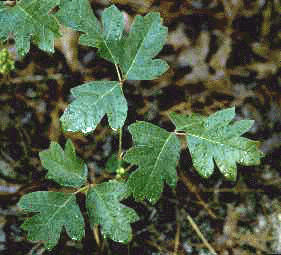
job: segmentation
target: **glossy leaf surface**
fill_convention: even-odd
[[[65,146],[64,152],[60,145],[54,142],[51,142],[50,148],[46,150],[39,153],[40,158],[42,162],[43,167],[47,169],[48,173],[47,178],[55,180],[59,184],[63,186],[67,186],[74,187],[78,188],[85,184],[86,182],[88,171],[86,164],[76,156],[75,152],[75,148],[73,144],[70,139],[68,139]]]
[[[94,14],[89,4],[88,0],[74,0],[72,1],[66,1],[60,5],[61,9],[56,15],[60,21],[62,23],[66,26],[83,33],[80,37],[80,43],[85,45],[94,47],[98,48],[98,52],[100,53],[100,56],[116,64],[119,62],[119,57],[122,53],[122,49],[119,44],[123,33],[124,27],[124,17],[122,13],[113,5],[110,7],[105,9],[102,14],[102,27]]]
[[[163,60],[157,59],[153,59],[162,49],[166,39],[168,30],[162,23],[159,14],[152,12],[143,17],[138,15],[135,19],[129,35],[124,35],[124,15],[113,5],[105,9],[102,15],[102,26],[99,25],[93,13],[88,11],[86,0],[76,0],[71,3],[67,3],[68,9],[65,4],[61,10],[57,15],[60,21],[76,30],[86,33],[80,37],[80,43],[98,48],[100,56],[116,64],[120,64],[123,74],[125,80],[152,80],[163,74],[168,68],[168,64]]]
[[[77,204],[75,195],[68,195],[58,192],[38,191],[40,192],[35,192],[24,195],[20,200],[18,204],[20,208],[27,212],[38,212],[37,214],[25,220],[21,227],[28,232],[28,239],[35,241],[45,241],[45,248],[52,249],[57,244],[63,227],[64,227],[69,237],[75,240],[81,240],[84,235],[84,220],[78,205]]]
[[[100,24],[98,20],[94,14],[90,4],[88,0],[66,0],[61,2],[59,6],[60,10],[55,14],[59,21],[65,26],[84,33],[80,37],[80,43],[99,48],[102,43],[102,30]]]
[[[39,48],[45,51],[52,53],[54,52],[54,38],[59,35],[59,26],[54,16],[48,14],[49,10],[58,3],[58,0],[35,0],[31,1],[27,0],[21,0],[13,7],[9,7],[5,6],[3,2],[0,2],[0,40],[6,40],[10,32],[14,33],[17,52],[21,55],[25,55],[29,51],[30,45],[31,35],[38,44]]]
[[[190,151],[195,169],[197,170],[199,174],[205,177],[209,177],[214,172],[214,163],[215,161],[219,169],[226,178],[233,180],[235,180],[237,175],[237,168],[236,163],[247,165],[252,165],[259,164],[263,153],[258,148],[258,142],[242,137],[240,136],[248,131],[253,124],[254,120],[242,120],[231,123],[235,115],[235,108],[230,108],[219,111],[208,117],[194,115],[190,116],[185,116],[173,113],[170,116],[175,125],[177,130],[184,130],[187,134],[188,147]]]
[[[122,127],[126,119],[128,110],[127,103],[119,83],[115,81],[93,81],[71,89],[71,92],[76,98],[70,105],[61,117],[63,128],[67,131],[82,131],[83,133],[87,133],[93,131],[106,113],[108,118],[109,123],[112,128],[118,128]]]
[[[118,242],[128,243],[132,237],[132,230],[130,224],[138,220],[138,216],[134,210],[119,202],[128,196],[127,186],[126,183],[119,182],[114,180],[96,186],[90,189],[88,193],[87,192],[86,205],[89,213],[90,221],[93,226],[96,224],[100,224],[102,228],[102,232],[104,236]]]
[[[175,186],[177,179],[176,167],[180,152],[180,143],[175,134],[168,132],[165,130],[152,124],[145,122],[138,122],[129,126],[129,130],[133,137],[134,147],[127,152],[124,158],[124,160],[132,164],[138,165],[138,169],[132,173],[128,180],[129,191],[132,192],[135,198],[142,200],[146,198],[151,202],[154,203],[158,200],[163,190],[164,180],[171,186]]]
[[[167,27],[163,26],[161,23],[160,14],[152,12],[143,17],[141,16],[136,16],[130,32],[128,37],[124,39],[123,47],[124,53],[120,57],[120,64],[126,80],[151,80],[156,78],[166,72],[168,68],[168,64],[164,60],[158,59],[153,59],[160,51],[162,49],[166,39],[168,31]]]

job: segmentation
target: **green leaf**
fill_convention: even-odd
[[[120,40],[122,36],[124,29],[124,17],[121,11],[120,11],[113,5],[110,7],[105,9],[102,14],[102,21],[104,33],[103,34],[105,40],[108,41]]]
[[[105,168],[107,170],[112,173],[117,173],[118,171],[119,164],[118,155],[116,154],[115,154],[111,155],[111,156],[106,163]],[[122,160],[121,159],[121,163],[120,167],[124,169],[128,164]]]
[[[65,146],[64,152],[60,145],[55,142],[51,142],[50,148],[46,150],[39,153],[40,158],[42,162],[43,167],[47,169],[48,173],[47,178],[55,180],[58,183],[63,186],[68,186],[78,188],[85,184],[86,182],[88,171],[86,164],[82,160],[78,159],[75,153],[75,148],[73,144],[70,139],[68,139]]]
[[[175,186],[177,179],[176,167],[180,154],[180,143],[175,134],[167,132],[166,130],[146,122],[138,122],[129,126],[129,130],[133,137],[134,147],[127,152],[124,158],[125,161],[138,165],[139,167],[136,171],[132,173],[128,180],[128,185],[135,198],[142,200],[146,197],[150,202],[155,203],[159,198],[162,192],[165,179],[170,186]]]
[[[110,7],[105,9],[102,14],[103,33],[103,37],[102,44],[100,48],[100,56],[114,63],[115,64],[119,64],[120,60],[119,59],[123,54],[124,48],[123,50],[122,43],[122,37],[124,30],[124,17],[122,13],[113,5]]]
[[[151,80],[163,74],[168,68],[168,64],[163,60],[157,59],[153,60],[163,47],[167,36],[168,29],[161,24],[160,14],[151,12],[144,17],[140,16],[136,17],[129,35],[124,35],[124,15],[113,5],[105,10],[102,15],[102,29],[94,15],[88,8],[88,2],[85,0],[76,0],[71,3],[67,3],[68,9],[64,4],[61,12],[56,15],[61,22],[72,28],[85,33],[80,38],[80,43],[99,48],[99,52],[100,56],[116,64],[120,64],[124,75],[123,79],[134,80]]]
[[[20,200],[18,204],[20,208],[28,212],[39,212],[39,213],[25,220],[21,227],[28,232],[28,239],[35,241],[41,240],[42,241],[46,241],[45,246],[46,248],[51,249],[56,245],[63,227],[64,227],[68,235],[75,240],[81,240],[84,235],[84,220],[79,207],[76,202],[76,197],[72,194],[70,195],[57,192],[38,191],[40,192],[35,192],[24,195]]]
[[[105,9],[102,15],[102,27],[95,16],[88,1],[89,0],[74,0],[72,1],[67,1],[60,5],[61,9],[56,15],[60,22],[66,26],[79,31],[83,32],[80,38],[80,43],[89,46],[95,47],[99,49],[100,56],[116,64],[120,63],[119,62],[119,56],[122,55],[122,50],[120,45],[121,39],[124,29],[124,17],[122,13],[113,5],[110,7]]]
[[[117,154],[113,154],[108,160],[106,164],[105,168],[111,172],[112,173],[116,173],[119,166],[118,157],[118,155]]]
[[[1,3],[0,4],[0,25],[1,29],[0,34],[0,38],[6,40],[10,32],[14,33],[15,37],[15,42],[17,50],[20,55],[24,55],[29,51],[30,45],[30,40],[32,35],[36,40],[40,49],[49,52],[54,52],[54,38],[59,35],[59,27],[55,18],[53,15],[49,15],[48,12],[51,8],[57,4],[58,0],[23,0],[16,3],[15,7],[8,7]]]
[[[158,13],[151,12],[144,17],[140,16],[136,16],[129,35],[128,37],[124,39],[123,46],[124,51],[120,58],[120,64],[126,80],[152,80],[166,72],[168,68],[168,64],[163,60],[158,59],[152,60],[160,51],[162,49],[166,39],[168,31],[167,27],[163,26],[161,23],[160,14]]]
[[[132,238],[132,232],[130,224],[138,220],[139,218],[135,211],[131,208],[124,205],[119,202],[120,201],[128,196],[127,187],[126,183],[120,182],[113,180],[96,186],[90,189],[87,194],[86,200],[86,204],[90,219],[91,225],[101,224],[102,230],[104,236],[118,242],[128,243]]]
[[[88,0],[65,0],[59,5],[60,9],[55,15],[62,24],[75,30],[83,32],[80,38],[80,43],[95,47],[99,49],[103,41],[102,36],[102,30],[100,25],[92,10],[92,9]]]
[[[209,177],[214,172],[214,161],[215,161],[219,169],[225,177],[231,180],[236,180],[237,172],[236,162],[245,165],[251,165],[260,164],[260,159],[264,154],[257,148],[259,143],[240,136],[246,132],[252,125],[254,121],[252,120],[242,120],[231,123],[235,115],[235,107],[219,111],[208,117],[198,116],[194,115],[190,116],[182,116],[172,112],[170,116],[175,125],[177,130],[184,130],[187,134],[188,147],[190,151],[195,169],[197,170],[199,174],[205,177]]]
[[[77,98],[70,105],[61,117],[63,128],[67,131],[82,131],[83,133],[87,133],[93,131],[104,115],[107,114],[109,123],[112,128],[120,128],[123,126],[127,116],[127,111],[128,109],[126,100],[123,94],[122,89],[119,83],[115,81],[93,81],[74,88],[70,92]]]

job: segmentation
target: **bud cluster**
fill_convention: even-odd
[[[3,48],[0,52],[0,73],[2,74],[6,74],[10,72],[10,71],[15,69],[15,61],[13,60],[11,55],[8,49],[7,48]]]

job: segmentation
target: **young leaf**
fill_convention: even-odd
[[[51,249],[56,245],[63,227],[64,227],[68,235],[75,240],[81,240],[84,235],[84,220],[79,207],[76,202],[76,198],[74,194],[69,195],[58,192],[39,191],[27,194],[22,197],[21,198],[18,204],[20,208],[28,212],[39,212],[39,213],[25,220],[21,227],[28,232],[28,239],[35,241],[41,240],[42,241],[46,241],[45,246],[46,248]]]
[[[39,48],[48,52],[54,52],[54,37],[59,35],[59,27],[55,18],[53,15],[48,15],[48,11],[57,4],[57,0],[35,0],[31,1],[27,0],[23,0],[16,3],[15,7],[9,7],[5,6],[3,2],[0,3],[0,25],[1,29],[0,34],[0,38],[6,40],[10,32],[14,33],[15,37],[15,42],[17,50],[20,55],[25,55],[29,51],[31,35],[35,38],[38,44]]]
[[[254,121],[250,120],[242,120],[238,121],[233,124],[231,122],[235,115],[235,107],[219,111],[208,117],[199,116],[193,115],[189,117],[180,115],[172,112],[170,116],[175,125],[177,130],[183,130],[187,132],[188,147],[192,156],[192,160],[195,168],[199,174],[205,177],[209,177],[214,172],[214,159],[220,171],[230,180],[236,180],[237,172],[236,162],[246,165],[252,165],[259,164],[263,154],[257,147],[259,143],[240,136],[246,132],[252,125]]]
[[[146,122],[138,122],[129,126],[129,130],[133,137],[134,147],[127,152],[124,158],[125,161],[138,165],[139,167],[136,171],[132,173],[128,180],[128,185],[135,198],[142,200],[146,198],[153,203],[158,200],[163,189],[163,185],[165,180],[172,186],[176,185],[177,179],[176,166],[180,153],[180,143],[175,134],[167,132],[166,130]]]
[[[126,100],[124,96],[121,88],[118,82],[114,81],[93,81],[71,89],[71,93],[77,98],[70,105],[61,117],[63,128],[67,131],[82,131],[83,133],[87,133],[93,131],[104,115],[107,114],[109,123],[112,128],[119,128],[123,126],[126,118],[128,109]]]
[[[47,178],[55,180],[58,183],[63,186],[68,186],[78,188],[85,184],[88,172],[87,166],[82,160],[78,159],[75,153],[75,148],[73,144],[69,138],[66,143],[64,152],[59,144],[52,142],[49,149],[41,152],[39,154],[43,167],[47,169],[48,173]]]
[[[101,224],[102,230],[104,236],[118,242],[128,243],[132,237],[132,232],[130,224],[140,219],[134,210],[120,203],[121,200],[128,196],[126,183],[119,182],[114,180],[96,186],[90,189],[87,195],[86,200],[86,204],[90,219],[91,225]]]
[[[120,57],[120,64],[126,80],[151,80],[163,74],[168,68],[168,64],[163,60],[158,59],[154,60],[153,59],[161,50],[165,42],[168,30],[167,28],[161,24],[160,14],[152,12],[143,17],[141,16],[136,16],[129,35],[124,41],[123,47],[124,53]]]

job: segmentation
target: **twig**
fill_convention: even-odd
[[[179,215],[178,217],[178,209],[175,210],[177,210],[176,213],[177,221],[176,225],[176,229],[175,244],[174,253],[172,254],[176,255],[178,254],[178,250],[180,242],[180,223],[178,219]]]
[[[198,227],[196,223],[195,223],[190,215],[187,215],[187,218],[190,223],[195,231],[199,237],[203,242],[206,247],[208,248],[211,253],[212,254],[217,255],[216,251],[215,251],[205,238]]]
[[[4,1],[4,5],[13,7],[16,3],[16,0],[6,0],[8,1]]]
[[[93,228],[93,233],[98,247],[100,248],[101,246],[101,241],[99,235],[99,230],[98,225],[95,225],[94,230]]]
[[[41,247],[40,249],[40,246],[42,246],[43,242],[41,241],[36,244],[35,245],[28,253],[28,255],[31,255],[37,253],[35,254],[42,255],[44,253],[45,249]]]

